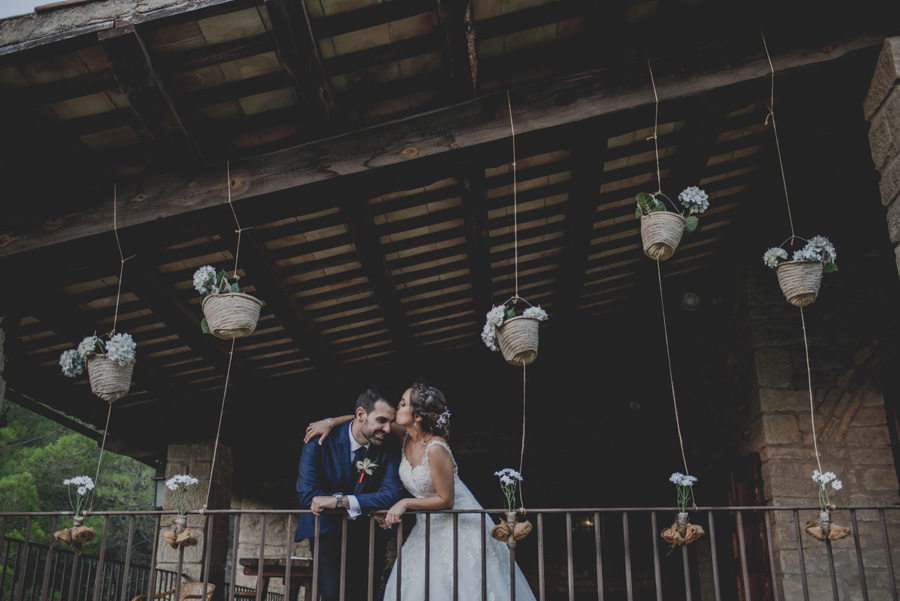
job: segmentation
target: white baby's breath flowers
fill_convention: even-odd
[[[102,347],[101,339],[96,335],[92,335],[84,338],[79,344],[77,348],[77,351],[81,358],[85,360],[98,352],[98,345]]]
[[[821,261],[827,263],[836,263],[836,251],[832,243],[824,236],[817,235],[813,237],[808,241],[806,246],[794,253],[793,260],[810,260]]]
[[[814,470],[812,476],[813,481],[817,483],[818,495],[819,503],[821,511],[827,511],[831,508],[834,508],[834,501],[836,496],[836,492],[842,489],[843,485],[833,472],[825,472],[823,473],[818,470]],[[832,491],[827,490],[830,483]]]
[[[93,490],[95,486],[91,477],[84,475],[63,480],[63,485],[70,486],[74,486],[85,489],[83,493],[79,492],[82,496],[89,490]]]
[[[494,475],[499,477],[501,489],[506,499],[507,510],[513,513],[515,504],[517,486],[523,481],[521,474],[517,471],[511,468],[505,468],[494,473]]]
[[[76,517],[80,517],[88,503],[87,493],[93,490],[95,486],[93,480],[87,475],[64,479],[62,484],[67,487],[68,499],[71,506]],[[73,499],[72,490],[73,486],[75,489],[75,495]]]
[[[193,284],[195,289],[202,295],[217,293],[216,280],[216,270],[211,266],[207,265],[199,268],[195,271],[193,278]]]
[[[689,214],[702,213],[709,207],[708,196],[703,190],[696,186],[688,186],[679,194],[678,198],[682,205],[689,210]]]
[[[530,307],[523,312],[523,317],[528,318],[536,319],[539,321],[543,321],[548,319],[548,313],[539,306],[535,307]]]
[[[82,358],[75,349],[70,349],[63,352],[60,357],[59,364],[62,370],[63,374],[69,377],[75,377],[83,373],[84,366]]]
[[[495,306],[486,314],[486,321],[481,334],[482,339],[486,346],[492,351],[498,351],[496,329],[502,325],[505,317],[505,305]]]
[[[765,265],[771,268],[775,268],[779,263],[788,259],[788,255],[786,251],[779,247],[769,248],[764,254],[763,259]]]
[[[186,474],[174,476],[166,481],[166,487],[173,491],[178,490],[181,485],[184,485],[185,487],[195,485],[199,483],[199,479]]]
[[[108,358],[121,366],[125,366],[135,360],[136,352],[136,344],[130,334],[124,333],[119,333],[112,336],[106,345]]]

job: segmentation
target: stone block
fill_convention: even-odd
[[[872,447],[862,449],[852,450],[848,453],[851,464],[856,466],[867,465],[888,465],[893,466],[894,461],[893,454],[888,447]]]
[[[809,394],[807,390],[791,390],[779,388],[765,388],[761,387],[759,391],[760,408],[762,412],[777,411],[799,411],[808,410],[809,406]]]
[[[900,243],[900,202],[894,201],[888,206],[887,215],[887,221],[890,239],[892,243],[896,244]]]
[[[853,426],[879,426],[886,425],[886,417],[883,408],[879,407],[866,407],[857,410],[853,419]]]
[[[775,414],[773,415],[763,415],[762,418],[765,440],[765,444],[792,444],[800,442],[800,432],[798,428],[797,415],[791,415]]]
[[[881,200],[884,206],[889,206],[900,191],[900,154],[889,160],[880,171],[881,177],[879,184],[881,195]]]
[[[891,157],[896,155],[897,151],[895,140],[900,131],[895,132],[896,123],[889,120],[888,116],[891,111],[885,109],[890,105],[898,102],[898,89],[894,88],[884,106],[875,115],[871,122],[868,134],[870,145],[871,156],[877,168],[882,167]]]
[[[861,406],[865,407],[872,406],[884,407],[884,399],[881,392],[873,389],[866,389],[863,394]]]
[[[760,387],[779,388],[789,388],[792,372],[792,362],[791,353],[787,350],[779,348],[762,348],[756,350],[754,354],[757,376],[757,381]]]
[[[866,490],[874,491],[897,490],[898,486],[896,474],[893,469],[883,468],[870,468],[863,471],[862,479],[862,483]]]
[[[863,110],[866,120],[871,120],[888,95],[900,80],[900,38],[895,37],[886,39],[879,55],[869,89],[863,102]]]
[[[881,426],[879,427],[856,427],[849,429],[844,438],[845,444],[849,445],[868,446],[870,447],[882,445],[888,445],[890,442],[887,427]]]

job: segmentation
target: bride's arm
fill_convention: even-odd
[[[388,512],[385,521],[389,526],[400,522],[403,514],[408,510],[425,510],[436,511],[453,508],[454,500],[454,467],[453,460],[449,452],[441,446],[435,445],[427,450],[430,473],[436,492],[434,496],[423,498],[404,498],[397,502]]]
[[[319,436],[318,444],[322,445],[322,441],[336,428],[352,420],[354,415],[348,415],[332,418],[328,418],[310,423],[307,428],[304,439],[304,445],[317,436]],[[402,440],[405,436],[406,432],[406,428],[398,425],[392,421],[391,426],[392,433]]]
[[[317,436],[319,436],[318,444],[321,445],[323,440],[332,432],[334,428],[351,421],[355,416],[349,414],[348,415],[332,418],[328,418],[310,423],[307,428],[304,439],[304,445]]]

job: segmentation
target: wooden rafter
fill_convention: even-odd
[[[412,352],[412,343],[403,308],[387,267],[385,256],[375,225],[364,197],[341,202],[341,210],[345,217],[360,261],[367,275],[369,284],[382,311],[383,317],[398,352],[403,358],[410,359]]]
[[[281,325],[287,335],[291,337],[297,349],[310,358],[317,368],[327,373],[331,373],[337,365],[333,354],[328,348],[315,325],[296,300],[279,269],[275,264],[264,244],[255,231],[251,230],[242,234],[244,245],[240,257],[245,270],[253,274],[254,285],[260,298],[264,298],[269,309]]]
[[[470,157],[494,155],[508,144],[508,119],[505,94],[491,94],[451,107],[399,121],[269,154],[232,162],[232,173],[241,177],[245,184],[236,188],[233,197],[236,204],[253,199],[255,205],[272,216],[278,213],[275,205],[282,205],[284,215],[295,213],[297,190],[304,188],[314,196],[331,187],[337,177],[359,184],[374,170],[379,170],[383,178],[446,176],[448,153]],[[521,140],[522,156],[530,145],[536,155],[544,143],[552,148],[593,121],[630,119],[639,108],[643,118],[655,100],[648,81],[637,83],[631,80],[610,85],[603,73],[532,84],[513,91],[513,102],[516,112],[517,143]],[[120,227],[127,227],[217,206],[221,203],[221,165],[189,172],[151,177],[119,186],[119,199],[134,201],[127,215],[121,216]],[[696,73],[686,68],[670,74],[658,73],[660,102],[673,102],[725,87],[735,97],[745,97],[769,74],[769,66],[764,56],[755,55],[742,61]],[[40,223],[30,222],[24,227],[7,229],[0,256],[109,231],[111,226],[106,209],[99,206],[80,212],[75,219],[62,215],[43,216],[55,220],[56,229],[48,230]],[[881,42],[880,37],[866,35],[846,41],[827,54],[808,46],[783,55],[778,59],[783,72],[833,61],[852,52],[877,47]]]
[[[298,94],[316,114],[327,122],[337,120],[338,110],[330,83],[323,68],[316,38],[313,34],[304,0],[295,1],[283,0],[266,0],[266,4],[276,39],[277,52],[288,69]]]
[[[473,0],[438,0],[438,17],[444,37],[444,54],[449,68],[451,80],[451,92],[454,97],[461,100],[473,97],[477,89],[478,64],[477,60],[475,22]]]
[[[125,26],[102,32],[99,37],[121,92],[126,98],[135,114],[151,137],[159,143],[165,153],[186,159],[202,158],[202,153],[177,112],[172,101],[155,69],[144,41],[133,25]]]

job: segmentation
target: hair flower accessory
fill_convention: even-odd
[[[449,410],[443,411],[435,422],[435,426],[442,429],[446,427],[450,418],[452,414]]]
[[[362,460],[356,462],[356,467],[360,474],[358,483],[362,483],[366,475],[372,476],[379,466],[380,465],[367,457]]]

